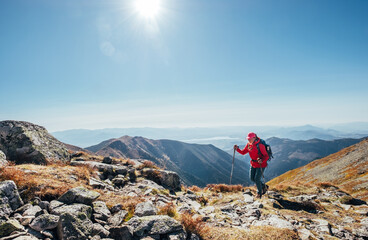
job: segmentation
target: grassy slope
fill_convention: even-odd
[[[338,187],[354,196],[364,200],[368,200],[368,139],[365,139],[359,143],[344,149],[336,153],[321,159],[316,160],[302,167],[289,171],[282,175],[269,181],[269,185],[275,187],[278,185],[294,185],[300,183],[316,184],[325,183],[329,183]]]

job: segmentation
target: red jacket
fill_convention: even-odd
[[[251,160],[250,162],[252,167],[254,168],[258,168],[262,167],[263,168],[267,167],[267,161],[269,158],[266,149],[264,145],[260,143],[259,146],[259,148],[262,154],[259,154],[256,144],[260,142],[260,139],[258,139],[252,144],[249,143],[249,141],[243,150],[237,149],[237,152],[243,155],[249,153]],[[261,158],[263,162],[262,162],[261,166],[256,160],[259,158]]]

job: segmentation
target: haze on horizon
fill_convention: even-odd
[[[3,0],[0,4],[0,82],[1,86],[0,103],[0,120],[12,119],[32,122],[44,126],[50,131],[84,128],[89,129],[143,127],[165,127],[264,126],[298,126],[308,124],[319,126],[351,122],[368,122],[368,1],[358,0],[295,1],[291,0],[274,1],[270,0],[204,0],[156,0],[148,2],[144,0],[127,0],[115,1],[81,0],[49,1]]]

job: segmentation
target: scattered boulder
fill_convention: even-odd
[[[20,121],[0,121],[0,148],[6,155],[8,159],[18,164],[23,163],[45,164],[49,161],[57,162],[61,161],[66,162],[70,160],[70,155],[64,143],[59,141],[47,132],[45,128],[31,123]]]
[[[16,220],[12,219],[9,220],[0,222],[0,238],[3,237],[9,236],[12,233],[16,231],[24,231],[24,227]]]
[[[101,238],[107,238],[110,234],[111,233],[100,224],[96,223],[94,223],[93,226],[91,234],[93,236],[99,236]]]
[[[36,217],[42,214],[42,212],[43,212],[41,208],[37,205],[38,206],[32,206],[25,211],[24,211],[23,215],[24,217],[28,216],[32,217]]]
[[[158,210],[157,209],[150,200],[146,202],[138,203],[135,209],[135,215],[139,217],[147,216],[152,215],[156,215]]]
[[[292,224],[288,221],[280,218],[279,216],[275,215],[271,215],[268,219],[259,221],[254,221],[253,224],[255,226],[271,226],[279,228],[284,228],[288,229],[293,230],[295,229]]]
[[[120,239],[129,240],[133,240],[133,228],[129,226],[125,225],[123,226],[115,226],[110,228],[110,237],[116,240],[122,240]]]
[[[17,189],[17,187],[13,181],[7,180],[9,181],[6,181],[0,182],[0,218],[6,216],[10,215],[11,213],[20,207],[24,204],[21,198]]]
[[[63,213],[67,213],[71,214],[78,215],[82,213],[89,217],[90,219],[92,215],[92,208],[89,206],[82,204],[78,204],[78,203],[76,204],[68,205],[64,205],[60,207],[56,208],[54,208],[51,212],[51,214],[57,215],[59,216],[63,214]]]
[[[105,202],[100,201],[96,201],[94,202],[93,203],[93,215],[94,219],[102,220],[103,221],[107,221],[111,216],[111,214],[108,208],[107,207]]]
[[[142,174],[144,177],[157,183],[168,189],[175,191],[180,191],[181,189],[180,177],[179,176],[176,172],[147,168],[146,168],[142,170]]]
[[[120,187],[124,187],[129,181],[129,177],[119,176],[115,177],[112,181],[112,183],[115,185],[113,186]]]
[[[174,219],[168,216],[164,215],[153,215],[155,216],[134,217],[126,223],[133,228],[133,235],[136,237],[141,237],[153,235],[163,235],[167,234],[184,232],[183,226],[178,222]]]
[[[58,223],[57,230],[57,234],[58,232],[59,239],[64,240],[76,239],[81,240],[87,240],[91,234],[93,229],[93,224],[86,214],[82,213],[76,214],[71,214],[66,212],[60,215],[60,219]]]
[[[75,187],[77,188],[70,189],[59,198],[58,201],[68,204],[75,203],[80,203],[88,205],[91,205],[93,201],[97,199],[100,195],[98,192],[92,191],[89,190],[83,187]]]
[[[0,149],[0,167],[6,166],[8,163],[7,159],[6,161],[6,156]]]
[[[60,217],[56,215],[48,214],[44,214],[35,218],[30,225],[31,228],[35,230],[40,232],[49,229],[53,229],[57,227],[59,220]]]
[[[111,217],[108,220],[109,225],[114,226],[118,226],[122,223],[123,223],[124,220],[128,213],[128,211],[124,210],[120,210]]]
[[[102,162],[106,164],[112,164],[112,160],[113,161],[111,157],[104,157],[103,161]]]
[[[109,176],[110,175],[114,177],[115,176],[119,174],[124,175],[125,175],[128,173],[129,167],[125,166],[116,165],[103,163],[99,162],[91,161],[76,161],[74,160],[70,162],[70,165],[75,166],[88,166],[92,168],[95,168],[101,172],[103,172],[105,176]]]

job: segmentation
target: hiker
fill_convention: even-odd
[[[264,169],[267,167],[267,161],[269,157],[264,144],[260,143],[260,140],[254,132],[250,132],[247,137],[248,142],[243,150],[239,149],[238,145],[234,145],[234,149],[239,153],[243,155],[249,153],[251,159],[250,164],[251,164],[250,173],[250,177],[251,181],[255,182],[258,191],[257,198],[261,198],[263,194],[265,194],[267,190],[268,186],[263,183],[261,179],[263,174]],[[258,148],[257,146],[258,143]]]

